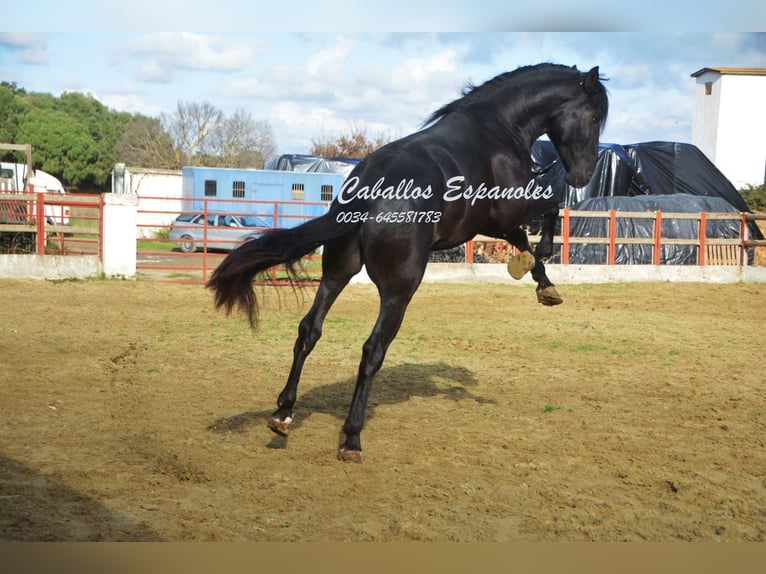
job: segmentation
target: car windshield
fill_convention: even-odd
[[[243,226],[250,227],[269,227],[264,221],[257,217],[253,216],[246,215],[239,218]]]

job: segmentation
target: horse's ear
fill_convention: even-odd
[[[598,84],[599,80],[599,67],[595,66],[587,73],[585,78],[582,83],[583,86],[586,91],[591,91]]]

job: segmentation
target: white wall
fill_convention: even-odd
[[[696,78],[694,107],[692,129],[692,143],[700,149],[714,164],[716,163],[717,139],[719,120],[721,75],[717,73],[708,71]],[[708,82],[712,83],[712,95],[705,95],[705,86]]]
[[[714,71],[707,71],[696,78],[692,138],[692,143],[700,148],[737,189],[750,185],[763,185],[766,166],[766,101],[766,75],[721,74]],[[712,82],[712,94],[705,95],[705,82]]]
[[[127,167],[125,173],[126,193],[136,195],[138,199],[138,237],[153,237],[157,231],[170,225],[174,218],[184,210],[182,199],[182,174],[181,170],[148,169],[135,167]]]
[[[138,201],[136,196],[132,194],[104,194],[102,247],[103,273],[107,276],[118,276],[131,277],[135,275],[137,262],[136,244],[137,234],[137,209]]]
[[[764,172],[766,165],[766,76],[723,75],[721,82],[721,103],[718,133],[716,164],[738,190],[747,184],[758,185],[764,183]]]

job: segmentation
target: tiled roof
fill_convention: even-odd
[[[705,67],[691,74],[692,77],[696,77],[708,72],[716,72],[722,75],[766,75],[766,68],[756,68],[734,67]]]

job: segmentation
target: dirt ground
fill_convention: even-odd
[[[363,342],[369,333],[379,302],[372,286],[349,286],[330,313],[322,340],[306,365],[290,439],[279,439],[264,426],[287,374],[297,323],[308,307],[288,290],[266,289],[260,330],[255,336],[241,317],[226,318],[212,308],[211,295],[200,286],[131,281],[60,282],[1,280],[0,299],[0,540],[25,541],[297,541],[763,541],[766,536],[766,397],[762,367],[766,314],[765,285],[653,284],[562,286],[565,304],[550,309],[538,305],[532,287],[425,285],[418,291],[372,391],[363,441],[364,461],[359,465],[336,461],[336,451]]]

